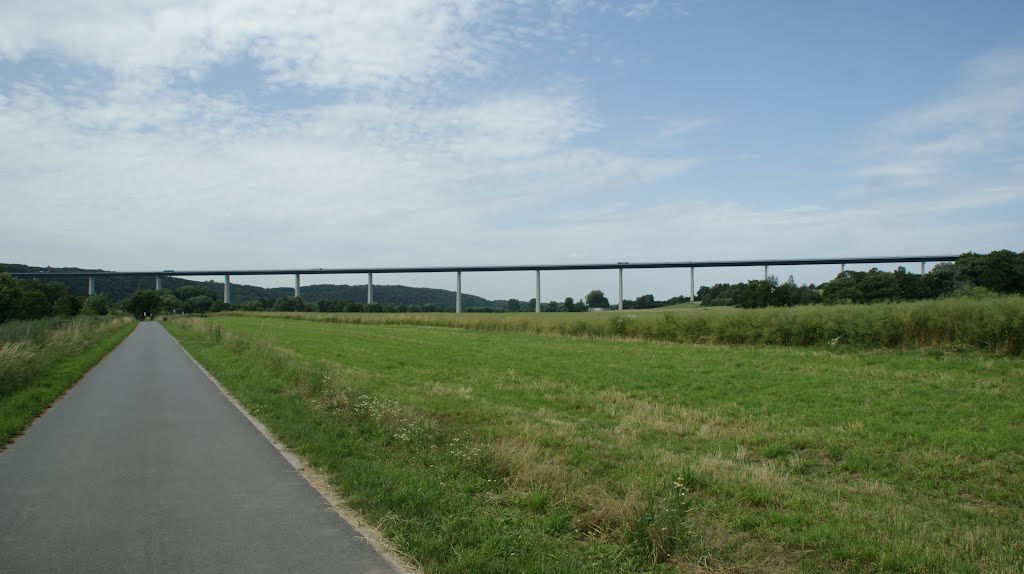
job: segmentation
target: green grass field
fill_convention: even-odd
[[[429,572],[1015,572],[1024,570],[1024,369],[1021,359],[977,352],[953,353],[933,348],[908,351],[701,345],[545,336],[523,333],[417,326],[352,324],[234,316],[167,324],[172,333],[284,442],[325,472],[342,495]]]
[[[8,443],[52,403],[127,336],[134,328],[136,322],[126,317],[80,317],[73,319],[61,319],[53,318],[34,321],[13,321],[0,325],[0,449]]]

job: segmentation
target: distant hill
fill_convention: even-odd
[[[374,301],[382,304],[423,306],[430,304],[442,309],[455,309],[455,292],[450,290],[412,287],[397,285],[378,285],[374,284]],[[97,292],[106,294],[114,301],[124,300],[139,288],[154,289],[155,277],[113,277],[97,276],[95,280]],[[341,285],[321,284],[317,285],[303,285],[301,289],[303,301],[314,302],[323,299],[338,299],[366,302],[366,285]],[[294,290],[290,287],[267,288],[241,284],[231,281],[231,303],[238,304],[251,300],[271,300],[294,295]],[[103,272],[98,269],[85,269],[70,267],[41,267],[18,264],[0,264],[0,269],[13,273],[45,271],[56,272]],[[210,280],[201,282],[173,277],[163,277],[162,287],[173,290],[186,285],[209,287],[220,297],[223,292],[223,282]],[[487,307],[501,309],[505,307],[505,301],[493,301],[463,292],[462,297],[463,307]],[[67,278],[55,277],[48,280],[66,283],[73,294],[83,296],[87,294],[88,287],[87,278]]]

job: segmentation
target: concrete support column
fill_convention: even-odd
[[[162,277],[158,275],[155,278],[155,287],[157,291],[161,290],[162,288]]]
[[[461,301],[462,293],[461,284],[462,272],[458,270],[457,274],[456,297],[456,313],[462,313],[462,299]]]
[[[925,267],[925,263],[923,260],[920,264],[921,270],[921,274],[922,276],[925,275],[926,271]]]
[[[96,293],[95,282],[95,278],[91,276],[89,277],[88,278],[88,295],[95,295]]]
[[[844,273],[845,271],[845,263],[841,264],[841,273]]]
[[[299,298],[300,296],[300,274],[296,273],[295,276],[294,298]]]
[[[224,301],[223,301],[225,305],[230,305],[231,301],[230,292],[230,275],[225,274],[224,277]]]
[[[767,281],[769,276],[768,273],[768,265],[765,265],[764,268],[764,280]]]
[[[536,293],[535,312],[540,314],[541,310],[541,287],[540,270],[536,270]]]
[[[694,271],[694,267],[690,267],[690,301],[693,302],[695,301],[695,286]]]
[[[618,310],[622,311],[624,306],[623,303],[623,269],[619,267],[618,272]]]
[[[367,303],[369,304],[373,303],[373,274],[368,272],[367,296]]]

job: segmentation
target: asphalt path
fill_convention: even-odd
[[[354,531],[229,401],[158,323],[141,323],[136,330],[0,455],[0,573],[60,572],[65,573],[308,572],[391,573],[395,572],[358,532]]]

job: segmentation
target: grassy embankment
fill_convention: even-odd
[[[524,334],[410,326],[358,325],[245,317],[219,317],[167,325],[186,347],[283,441],[323,471],[343,495],[429,572],[1018,572],[1024,569],[1024,365],[1020,359],[980,353],[679,345],[654,342],[545,337]]]
[[[16,321],[0,324],[0,448],[5,445],[129,334],[134,327],[134,320],[127,317],[80,317],[72,319],[60,319],[54,318],[31,321]]]
[[[287,318],[340,323],[435,326],[494,331],[562,335],[597,338],[622,337],[667,342],[728,345],[837,346],[860,348],[974,350],[1018,356],[1024,353],[1024,296],[993,296],[982,298],[954,298],[905,303],[864,305],[816,306],[746,310],[739,309],[682,307],[670,310],[574,313],[455,314],[451,313],[399,314],[242,313],[247,316]]]

